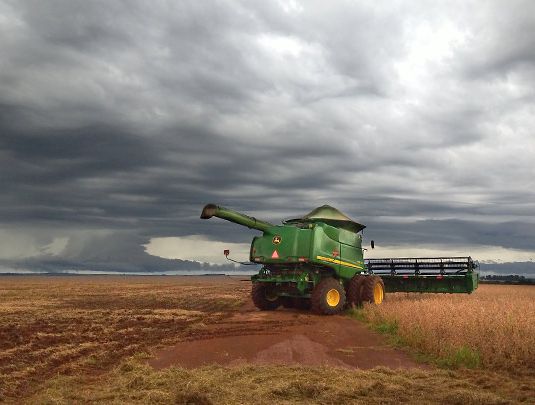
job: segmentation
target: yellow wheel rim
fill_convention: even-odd
[[[336,289],[332,289],[327,292],[326,297],[327,304],[332,307],[336,307],[339,304],[340,300],[340,294]]]
[[[374,299],[374,303],[377,304],[381,304],[384,298],[384,292],[383,287],[381,283],[377,282],[374,287],[374,293],[373,291]]]

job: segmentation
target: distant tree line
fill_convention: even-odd
[[[535,285],[535,280],[530,278],[526,278],[525,276],[517,275],[488,275],[480,277],[480,282],[484,283],[493,284],[514,284],[531,285]]]

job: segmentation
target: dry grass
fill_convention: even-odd
[[[209,286],[194,277],[127,277],[2,277],[0,291],[0,399],[21,397],[30,393],[49,377],[58,373],[64,375],[81,374],[90,375],[108,370],[122,359],[135,353],[146,351],[151,347],[187,339],[198,334],[199,330],[209,324],[217,322],[241,305],[249,290],[249,285],[231,282],[225,277]]]
[[[439,364],[504,369],[511,371],[535,371],[535,286],[514,286],[482,285],[473,295],[411,294],[399,293],[387,295],[387,300],[380,306],[368,305],[358,314],[382,332],[389,333],[399,337],[402,343],[438,360]]]
[[[417,370],[403,371],[380,368],[368,371],[329,368],[253,366],[227,368],[214,366],[188,370],[174,367],[157,372],[134,359],[123,363],[103,379],[91,381],[73,377],[59,377],[51,380],[41,392],[30,399],[29,403],[58,404],[85,403],[140,404],[144,403],[165,404],[334,404],[393,404],[406,403],[429,404],[504,404],[529,402],[535,393],[528,380],[516,379],[494,373],[477,371],[467,375],[459,371],[436,370],[430,371]]]

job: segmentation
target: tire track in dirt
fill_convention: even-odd
[[[322,365],[349,368],[369,369],[379,366],[394,368],[427,368],[427,366],[417,363],[406,353],[388,346],[384,337],[367,329],[363,324],[344,315],[321,316],[294,309],[280,309],[276,311],[259,311],[249,302],[232,316],[189,335],[185,340],[173,346],[158,350],[148,362],[154,369],[160,369],[175,365],[190,368],[213,364],[230,366],[248,364],[268,364],[318,366]]]

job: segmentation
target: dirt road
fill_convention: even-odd
[[[319,316],[303,310],[289,309],[280,309],[276,311],[259,311],[249,301],[235,314],[223,322],[203,328],[188,340],[158,351],[148,363],[155,368],[160,369],[174,365],[190,368],[211,364],[229,365],[256,364],[290,364],[312,366],[325,365],[349,368],[367,369],[382,366],[393,368],[425,368],[413,360],[405,353],[388,346],[382,336],[370,331],[361,323],[344,315],[330,316]]]

